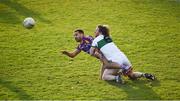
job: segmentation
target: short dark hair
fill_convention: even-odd
[[[84,34],[84,31],[81,29],[77,29],[73,32],[78,32]]]

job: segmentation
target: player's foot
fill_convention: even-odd
[[[155,76],[151,74],[147,73],[144,74],[144,75],[147,79],[154,80],[155,80]]]
[[[124,81],[120,75],[119,75],[117,76],[116,77],[116,82],[122,84],[124,84]]]

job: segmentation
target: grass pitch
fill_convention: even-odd
[[[162,99],[166,100],[171,99],[176,100],[180,99],[180,67],[180,52],[180,1],[178,0],[0,0],[0,99],[4,100],[19,99],[53,99],[57,99],[68,100],[66,99],[85,100],[91,99],[98,100],[121,100],[126,99],[133,100]],[[84,29],[87,35],[93,35],[93,33],[97,24],[108,24],[111,29],[112,38],[117,45],[128,57],[132,63],[135,70],[145,72],[149,72],[155,74],[159,80],[153,82],[143,79],[137,81],[133,81],[126,79],[126,85],[119,85],[115,83],[102,81],[98,80],[99,74],[100,61],[82,52],[75,59],[71,59],[61,54],[60,55],[60,50],[68,50],[72,51],[77,45],[72,36],[73,29],[80,28]],[[36,21],[36,26],[32,29],[28,30],[23,27],[22,24],[23,19],[29,16],[33,17]]]

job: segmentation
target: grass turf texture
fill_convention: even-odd
[[[96,0],[17,0],[0,0],[0,99],[72,99],[107,99],[111,100],[122,99],[180,99],[180,67],[180,55],[179,51],[180,47],[180,1],[178,0]],[[60,55],[60,50],[73,50],[77,45],[72,36],[72,31],[76,28],[83,28],[87,34],[92,35],[97,24],[108,24],[111,29],[112,38],[117,45],[128,57],[132,63],[135,70],[145,72],[149,72],[155,74],[159,80],[153,82],[143,79],[137,81],[133,81],[126,79],[126,85],[121,85],[111,82],[107,82],[98,80],[100,63],[98,60],[82,52],[75,59],[71,59],[61,54]],[[24,18],[29,16],[33,17],[37,23],[33,29],[25,29],[21,24]]]

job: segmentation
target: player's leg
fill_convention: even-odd
[[[106,69],[105,69],[103,74],[102,77],[103,80],[115,80],[115,75],[112,75],[112,70]]]
[[[114,68],[118,68],[122,69],[124,75],[126,75],[131,79],[135,79],[143,77],[151,80],[155,80],[155,76],[149,73],[137,72],[135,72],[133,71],[130,63],[125,63],[126,65],[123,64],[121,65],[117,63],[113,62],[109,62],[109,63],[105,65],[105,68],[113,69]]]
[[[105,68],[104,62],[103,64],[102,62],[100,69],[100,78],[99,76],[100,80],[104,79],[102,78]]]
[[[123,74],[128,75],[129,78],[134,79],[135,79],[143,77],[148,79],[155,80],[155,76],[149,73],[138,72],[134,72],[132,66],[130,62],[125,54],[121,54],[122,59],[122,63],[123,63],[121,67],[123,70]]]
[[[111,61],[109,61],[104,57],[102,58],[101,59],[102,63],[104,64],[104,68],[109,69],[120,69],[121,68],[119,64]]]
[[[122,54],[119,56],[113,57],[115,58],[111,61],[109,61],[104,57],[102,57],[101,60],[104,64],[104,68],[109,69],[128,69],[127,66],[129,66],[130,68],[131,64],[130,62],[124,53],[120,53]]]
[[[127,76],[132,80],[136,80],[135,79],[143,77],[144,73],[138,72],[133,72],[132,68],[131,70],[125,71],[123,71],[123,74]]]
[[[117,64],[119,63],[111,62],[107,62],[109,63],[106,63],[104,67],[108,69],[121,69],[121,65]]]
[[[122,69],[124,75],[129,77],[131,79],[135,79],[139,78],[144,77],[148,79],[155,80],[155,76],[149,73],[135,72],[132,71],[132,66],[130,62],[126,56],[126,55],[122,53],[120,57],[121,57],[117,63],[115,62],[111,62],[106,59],[107,58],[102,58],[101,60],[104,64],[104,68],[109,69]]]
[[[103,80],[110,81],[115,80],[116,82],[123,83],[123,81],[121,77],[118,73],[119,69],[105,69],[103,74],[102,77]]]
[[[102,60],[101,58],[102,65],[100,71],[100,79],[105,80],[115,80],[115,76],[118,75],[119,68],[120,68],[119,64],[112,62],[108,61],[104,56]],[[111,69],[113,70],[108,70]]]
[[[130,71],[129,73],[125,74],[126,75],[131,79],[134,79],[132,80],[143,77],[151,80],[155,80],[155,76],[149,73],[137,72]]]

